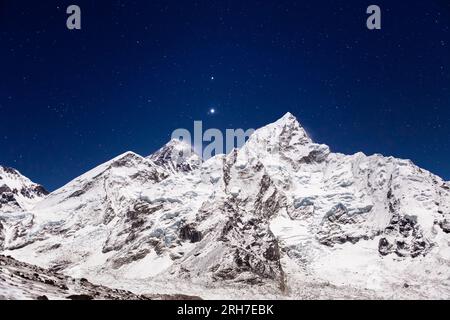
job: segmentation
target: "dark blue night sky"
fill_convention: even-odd
[[[205,128],[256,128],[274,121],[288,111],[294,113],[316,141],[330,145],[331,150],[346,153],[363,152],[367,154],[378,153],[411,159],[417,164],[450,180],[450,1],[403,1],[360,0],[268,1],[232,0],[178,1],[18,1],[0,0],[0,164],[16,168],[28,177],[52,190],[99,164],[127,150],[147,156],[168,141],[175,128],[193,128],[193,120],[203,120]],[[75,3],[82,8],[82,31],[69,31],[66,27],[66,7]],[[373,3],[382,8],[382,30],[370,31],[366,27],[366,8]],[[217,109],[216,115],[207,115],[210,108]]]

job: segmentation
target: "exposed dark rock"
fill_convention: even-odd
[[[81,295],[71,295],[67,297],[67,299],[72,300],[93,300],[94,298],[93,296],[84,294],[79,294]]]
[[[315,149],[317,150],[313,150],[307,155],[300,159],[300,163],[308,164],[319,163],[324,162],[328,155],[328,153],[321,149]]]
[[[424,237],[416,216],[405,215],[401,215],[397,212],[400,205],[400,201],[394,197],[392,190],[390,189],[387,194],[387,198],[389,201],[389,211],[392,215],[390,222],[384,231],[384,237],[380,239],[378,251],[381,255],[385,256],[391,254],[395,254],[400,257],[410,257],[414,258],[421,255],[425,255],[430,251],[434,244],[429,240]]]
[[[386,238],[381,238],[379,242],[378,249],[379,253],[384,256],[388,255],[391,251],[393,246],[392,246]]]
[[[349,242],[354,244],[362,240],[367,240],[372,239],[380,233],[375,230],[369,233],[364,229],[357,229],[347,226],[358,226],[364,221],[365,215],[370,213],[372,209],[372,206],[368,206],[354,211],[356,213],[350,214],[346,206],[340,203],[328,211],[323,220],[320,229],[317,233],[317,238],[320,243],[331,247]]]
[[[136,204],[135,204],[133,210],[128,212],[127,216],[129,220],[135,220],[139,219],[140,216],[143,216],[150,215],[162,209],[163,205],[162,204],[154,205],[149,204],[144,202],[140,202]]]
[[[20,192],[22,196],[32,199],[33,198],[36,196],[40,196],[40,197],[48,195],[49,193],[45,188],[39,185],[28,188],[21,188]]]
[[[274,186],[273,182],[268,175],[264,174],[261,180],[260,184],[260,188],[255,201],[255,213],[259,216],[266,218],[272,217],[280,208],[285,206],[286,201],[284,196],[279,193],[277,188]]]
[[[273,242],[266,250],[264,253],[264,257],[270,261],[278,261],[280,258],[280,252],[278,244],[278,242]]]
[[[48,193],[50,192],[46,190],[43,186],[39,185],[38,185],[34,187],[33,190],[37,195],[42,196],[50,194]]]
[[[228,218],[230,219],[227,221],[222,229],[221,239],[222,241],[226,241],[226,236],[233,228],[236,224],[236,221],[234,220],[239,220],[239,217],[236,217],[236,218],[233,216]]]
[[[19,175],[18,171],[12,168],[8,167],[2,167],[5,172],[8,173],[12,175],[19,176]]]
[[[255,214],[252,212],[253,217],[245,221],[242,217],[250,214],[239,211],[239,204],[230,200],[224,203],[223,207],[229,217],[222,230],[219,240],[225,244],[229,248],[226,262],[210,267],[214,280],[239,281],[254,285],[262,284],[267,280],[272,280],[279,284],[281,290],[285,290],[285,280],[280,261],[280,252],[276,238],[270,231],[265,214]],[[276,207],[274,213],[280,209]],[[228,255],[233,257],[228,260]],[[257,211],[255,204],[255,211]]]
[[[12,191],[7,185],[3,185],[1,186],[0,187],[0,195],[4,193],[11,193]]]
[[[294,202],[293,206],[287,207],[288,214],[290,218],[294,220],[299,219],[299,220],[306,219],[313,216],[315,211],[315,208],[313,199],[309,198],[305,198],[301,199],[296,199]]]
[[[144,249],[136,253],[129,253],[124,257],[119,258],[112,261],[112,268],[117,269],[118,269],[124,265],[128,264],[132,262],[140,260],[144,258],[150,253],[150,249]]]
[[[147,171],[141,171],[134,174],[130,176],[131,179],[136,181],[146,182],[151,181],[155,182],[159,182],[167,178],[169,176],[168,175],[162,172],[160,172],[156,170],[153,170],[149,172]]]
[[[141,157],[136,154],[130,152],[123,155],[118,159],[112,162],[110,166],[111,167],[113,168],[118,167],[130,167],[134,166],[136,161],[141,161],[142,159]]]
[[[4,248],[4,242],[5,238],[4,231],[4,227],[0,219],[0,250],[3,250]]]
[[[384,233],[385,237],[381,238],[379,244],[379,253],[384,256],[393,253],[400,257],[410,257],[414,258],[428,253],[433,245],[432,242],[424,238],[416,217],[410,216],[401,216],[395,213],[391,219],[390,223],[386,228]]]
[[[115,212],[113,208],[112,207],[110,202],[108,202],[108,205],[106,209],[105,210],[103,218],[103,223],[104,225],[108,225],[114,218],[115,216]]]
[[[9,193],[5,192],[0,195],[0,207],[2,203],[3,204],[8,204],[19,207],[20,209],[20,206],[16,199],[15,198],[14,194],[10,192]]]
[[[80,196],[84,194],[88,191],[93,187],[95,183],[93,182],[96,180],[93,180],[83,185],[82,189],[76,191],[71,194],[70,194],[68,198],[80,197]]]
[[[339,203],[334,207],[326,214],[326,218],[327,218],[329,222],[335,222],[339,220],[343,222],[343,223],[347,223],[347,220],[351,220],[349,219],[345,219],[344,215],[348,215],[348,211],[346,207],[343,204]]]
[[[198,232],[193,225],[185,225],[180,229],[179,236],[182,240],[186,241],[188,240],[192,243],[200,242],[202,239],[202,234],[199,230]]]
[[[450,220],[446,219],[442,220],[439,224],[439,225],[441,228],[445,233],[450,233]]]
[[[35,251],[38,253],[45,253],[50,251],[55,250],[61,247],[61,244],[57,243],[57,244],[52,245],[48,247],[44,247],[39,249],[39,250]]]

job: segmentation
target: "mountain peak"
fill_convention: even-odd
[[[296,146],[308,145],[314,143],[307,134],[303,127],[300,124],[297,119],[292,113],[288,112],[282,117],[276,121],[255,131],[249,141],[251,147],[257,149],[263,147],[267,150],[275,150],[284,149]]]
[[[179,139],[174,138],[170,140],[164,147],[171,147],[181,149],[187,149],[192,151],[193,152],[194,152],[192,146],[188,143],[184,141]]]
[[[286,113],[286,114],[281,117],[278,121],[288,122],[293,121],[297,121],[296,117],[293,114],[289,112]]]
[[[117,156],[111,160],[109,161],[115,161],[120,160],[126,158],[142,158],[141,156],[134,152],[130,151],[127,151]]]
[[[201,165],[202,161],[200,156],[195,152],[192,146],[184,141],[177,139],[172,139],[165,145],[160,149],[153,154],[147,158],[151,160],[156,164],[163,167],[168,170],[172,172],[188,172],[193,170],[197,168]]]
[[[280,126],[289,128],[296,131],[302,131],[302,135],[303,134],[307,137],[308,137],[307,133],[297,119],[292,113],[288,112],[286,114],[279,119],[273,123],[268,125],[269,126]]]
[[[20,175],[17,170],[14,169],[9,167],[5,167],[0,165],[0,173],[6,174],[13,175],[17,176]]]
[[[49,193],[42,186],[32,182],[31,180],[24,176],[18,171],[12,168],[0,166],[0,212],[5,212],[20,211],[30,209],[37,202],[45,197]]]

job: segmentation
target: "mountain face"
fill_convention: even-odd
[[[450,184],[409,161],[378,155],[367,156],[361,153],[346,155],[331,152],[329,147],[312,141],[293,115],[287,113],[283,118],[256,131],[244,146],[226,155],[218,155],[204,162],[184,143],[174,140],[147,158],[128,152],[90,171],[49,195],[32,208],[5,219],[3,213],[3,244],[5,253],[21,261],[58,271],[72,277],[86,278],[95,283],[128,290],[137,294],[166,293],[181,293],[209,298],[450,298],[449,268],[450,264]]]

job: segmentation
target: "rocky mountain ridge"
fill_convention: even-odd
[[[112,287],[126,289],[138,294],[161,293],[181,293],[205,297],[261,297],[316,298],[363,297],[450,298],[449,272],[450,252],[449,244],[450,198],[449,183],[406,160],[378,155],[367,156],[362,153],[347,155],[331,152],[329,146],[314,143],[292,114],[288,114],[277,121],[256,131],[242,148],[202,161],[184,142],[173,141],[147,158],[128,152],[90,171],[52,193],[29,210],[0,214],[0,220],[3,224],[3,245],[5,252],[19,260]]]

